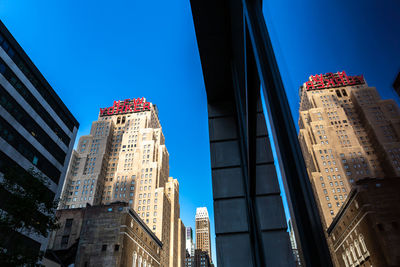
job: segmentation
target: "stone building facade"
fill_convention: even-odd
[[[107,204],[117,201],[125,202],[133,209],[164,244],[161,258],[164,266],[176,267],[182,266],[183,257],[179,251],[181,246],[179,237],[184,229],[180,228],[179,184],[177,179],[169,177],[169,154],[165,145],[165,141],[158,115],[157,107],[143,98],[114,101],[113,106],[100,109],[98,120],[94,121],[89,135],[81,137],[76,150],[73,154],[64,186],[60,205],[60,209],[67,209],[84,207],[88,204],[92,205]],[[177,259],[182,256],[182,260]]]
[[[332,248],[333,259],[336,266],[350,267],[351,266],[379,267],[388,266],[400,266],[400,187],[400,177],[388,178],[381,179],[377,178],[365,179],[356,182],[350,194],[327,231],[329,236],[329,242]]]
[[[299,133],[299,139],[309,175],[319,207],[322,220],[327,229],[345,201],[352,186],[355,182],[366,177],[400,176],[400,111],[398,105],[392,100],[381,100],[376,88],[369,87],[362,76],[349,76],[344,72],[339,72],[312,76],[300,88]]]
[[[88,206],[84,208],[59,210],[58,214],[61,225],[60,229],[54,232],[51,237],[46,257],[65,266],[73,263],[77,266],[142,266],[150,267],[154,266],[158,267],[163,266],[161,260],[162,248],[163,244],[132,209],[130,209],[126,203],[113,203],[113,204],[97,206]]]

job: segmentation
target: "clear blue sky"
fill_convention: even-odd
[[[159,107],[160,117],[170,156],[170,175],[178,179],[180,184],[181,217],[186,225],[194,227],[195,208],[199,206],[207,206],[211,217],[213,235],[214,231],[206,99],[202,74],[190,8],[189,0],[159,1],[96,1],[92,0],[44,1],[1,0],[0,5],[0,17],[11,32],[81,124],[78,137],[89,133],[91,122],[96,120],[99,108],[111,105],[113,100],[144,96]],[[296,127],[298,115],[298,88],[312,74],[345,70],[351,75],[364,74],[369,85],[377,87],[383,98],[393,98],[398,99],[391,88],[396,73],[400,71],[400,2],[395,0],[371,1],[337,1],[324,3],[314,0],[273,0],[264,2],[264,9],[289,99]],[[215,243],[213,238],[213,258],[216,259]]]
[[[368,84],[377,88],[383,98],[393,98],[399,100],[392,87],[393,82],[396,76],[400,71],[400,1],[392,0],[381,0],[349,1],[341,0],[325,2],[313,0],[265,0],[263,9],[269,29],[291,108],[297,126],[299,102],[298,89],[312,74],[335,72],[344,70],[350,75],[356,75],[363,74]]]

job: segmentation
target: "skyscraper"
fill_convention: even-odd
[[[352,185],[357,181],[366,177],[400,176],[400,113],[397,104],[392,100],[381,100],[376,88],[368,86],[363,76],[349,76],[344,72],[330,73],[310,76],[309,80],[300,87],[299,134],[299,139],[311,182],[312,183],[325,227],[329,226],[347,197]]]
[[[27,170],[31,169],[41,173],[49,179],[49,183],[45,189],[43,185],[43,192],[49,200],[58,199],[65,176],[79,125],[77,121],[56,93],[4,25],[0,21],[0,177],[4,174],[8,167],[15,169],[16,173],[23,175],[24,179],[36,179]],[[0,246],[7,249],[12,250],[17,247],[26,252],[31,251],[33,255],[46,248],[47,239],[43,236],[30,233],[18,233],[0,232]],[[1,209],[12,216],[15,209],[9,206],[14,202],[6,190],[2,190]],[[11,238],[7,240],[3,234]]]
[[[194,246],[193,235],[193,231],[191,227],[186,227],[185,235],[186,245],[186,249],[191,257],[192,256],[194,255]]]
[[[199,207],[196,211],[195,221],[196,227],[195,232],[196,230],[196,249],[199,249],[208,253],[211,262],[212,257],[211,250],[210,224],[208,212],[206,207]]]
[[[178,255],[185,254],[179,252],[182,227],[180,227],[179,184],[177,180],[169,176],[169,155],[165,145],[165,140],[159,120],[157,107],[143,98],[115,101],[112,107],[100,109],[98,120],[93,122],[90,134],[80,138],[77,149],[73,154],[60,205],[63,209],[84,207],[88,204],[92,205],[107,204],[118,201],[125,202],[138,213],[141,218],[163,243],[163,249],[165,256],[161,255],[161,262],[166,266],[180,266]]]

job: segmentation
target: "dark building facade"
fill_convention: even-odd
[[[210,267],[212,266],[210,257],[209,256],[207,251],[203,251],[200,249],[195,249],[194,255],[192,256],[187,257],[185,260],[185,267]]]
[[[45,190],[50,199],[57,199],[63,184],[79,124],[50,85],[10,33],[2,22],[0,22],[0,174],[4,173],[6,167],[11,167],[22,173],[27,173],[28,168],[39,171],[49,178],[50,183]],[[44,236],[16,234],[12,243],[38,251],[46,248],[47,240]],[[3,199],[0,203],[0,209],[12,214],[7,201]],[[1,197],[7,199],[6,192]]]
[[[400,96],[400,72],[399,72],[393,84],[393,87],[397,94]]]
[[[328,233],[335,265],[347,267],[352,266],[378,267],[389,266],[400,266],[400,191],[400,177],[388,178],[381,179],[377,178],[367,178],[357,181],[344,204],[328,229]]]
[[[59,210],[57,211],[61,225],[60,229],[52,233],[46,253],[46,258],[62,266],[67,266],[71,264],[78,266],[135,266],[160,267],[162,246],[162,243],[133,210],[128,207],[128,204],[119,202],[107,205],[95,206],[88,206],[84,208]]]

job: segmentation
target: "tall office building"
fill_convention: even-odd
[[[107,204],[118,201],[125,202],[132,208],[163,243],[163,253],[160,261],[166,266],[181,266],[183,261],[178,260],[178,256],[185,258],[180,251],[181,231],[185,231],[180,227],[179,184],[177,180],[169,176],[169,155],[165,145],[165,140],[159,120],[157,107],[143,98],[115,101],[112,107],[100,109],[98,120],[93,122],[90,134],[80,138],[76,151],[74,151],[63,192],[60,208],[66,209],[84,207],[88,204],[92,205]]]
[[[195,221],[196,227],[195,232],[196,230],[196,249],[199,249],[208,253],[211,262],[212,261],[211,246],[210,228],[210,224],[208,212],[206,207],[199,207],[196,211]]]
[[[0,177],[4,174],[6,167],[12,167],[19,172],[24,173],[33,178],[26,170],[33,168],[48,177],[50,183],[44,191],[51,199],[57,199],[61,190],[60,184],[63,184],[79,124],[43,76],[17,42],[0,21]],[[34,252],[45,249],[47,242],[47,238],[30,234],[6,233],[7,237],[13,236],[13,240],[9,240],[0,233],[0,246],[4,246],[3,241],[7,243],[6,247],[12,250],[14,245]],[[1,209],[12,215],[14,210],[9,205],[10,196],[6,190],[1,192]]]
[[[347,197],[352,185],[357,181],[366,177],[400,176],[400,113],[397,104],[392,100],[381,100],[376,88],[368,86],[363,76],[349,76],[344,72],[330,73],[311,76],[308,80],[300,89],[299,139],[310,178],[325,227],[329,226]]]
[[[186,245],[186,249],[190,256],[194,256],[194,248],[193,235],[193,231],[191,227],[186,227],[185,235]]]

